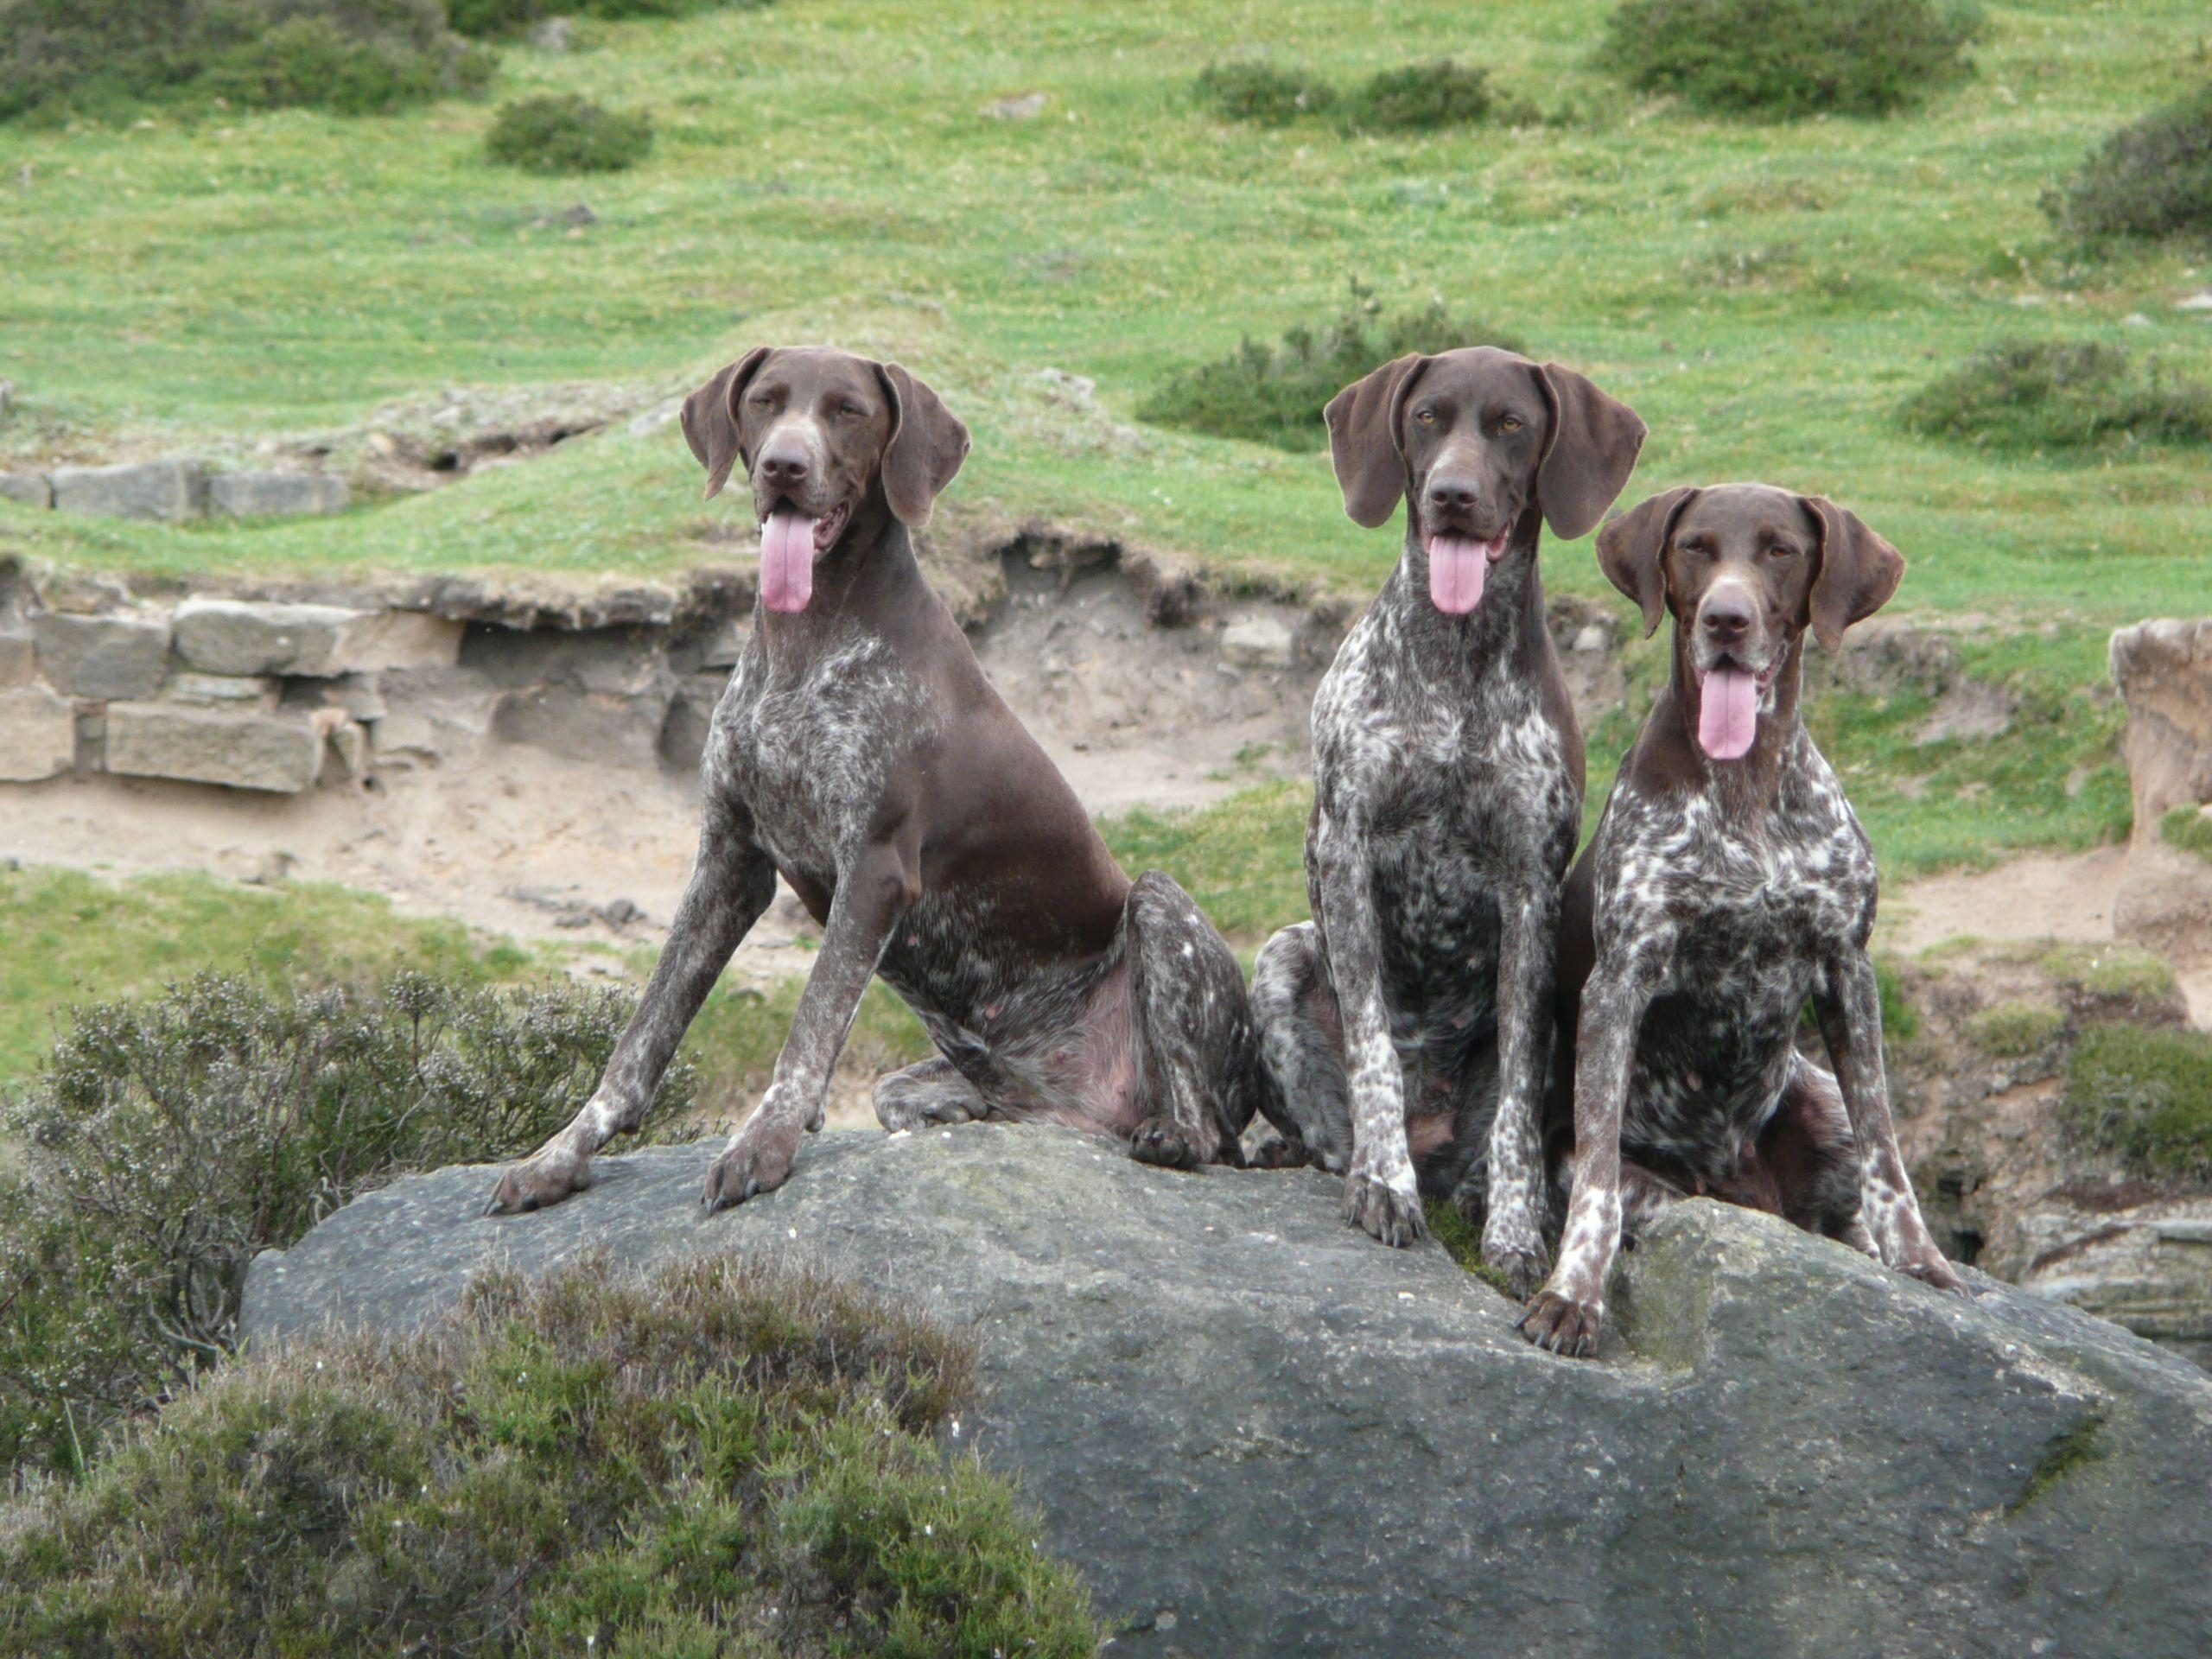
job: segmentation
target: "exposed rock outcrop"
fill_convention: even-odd
[[[912,1136],[830,1135],[809,1142],[786,1188],[716,1217],[696,1206],[711,1147],[665,1147],[601,1163],[595,1188],[550,1212],[503,1220],[481,1214],[492,1172],[461,1168],[405,1180],[351,1205],[249,1276],[244,1330],[257,1343],[305,1333],[329,1317],[400,1329],[450,1305],[473,1272],[498,1261],[535,1273],[593,1246],[630,1263],[715,1249],[792,1252],[978,1332],[988,1399],[957,1442],[1020,1478],[1045,1516],[1049,1546],[1089,1572],[1129,1655],[2063,1653],[2078,1658],[2197,1655],[2212,1618],[2212,1378],[2112,1325],[1986,1280],[1976,1301],[1942,1296],[1769,1218],[1700,1203],[1678,1207],[1622,1259],[1602,1361],[1554,1360],[1513,1333],[1514,1306],[1432,1245],[1392,1253],[1340,1224],[1334,1183],[1313,1173],[1160,1173],[1071,1132],[984,1125]]]

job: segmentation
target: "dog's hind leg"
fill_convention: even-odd
[[[1351,1107],[1340,1014],[1333,988],[1328,982],[1318,929],[1309,921],[1282,929],[1270,938],[1259,954],[1253,976],[1251,1001],[1262,1056],[1280,1116],[1277,1137],[1262,1146],[1254,1161],[1269,1166],[1292,1166],[1309,1161],[1341,1176],[1348,1167],[1351,1148]]]
[[[874,1086],[873,1103],[879,1121],[887,1131],[895,1133],[934,1126],[955,1124],[982,1119],[988,1115],[988,1107],[979,1091],[948,1059],[939,1054],[883,1077]]]
[[[1131,1154],[1141,1161],[1184,1169],[1211,1161],[1241,1161],[1240,1138],[1263,1096],[1256,1034],[1241,969],[1225,941],[1186,893],[1165,874],[1149,871],[1133,883],[1122,918],[1144,1109],[1132,1136]]]
[[[1859,1153],[1842,1096],[1833,1073],[1800,1055],[1796,1055],[1776,1113],[1758,1139],[1757,1155],[1773,1177],[1781,1213],[1800,1228],[1847,1243],[1878,1260],[1878,1250],[1861,1214]]]

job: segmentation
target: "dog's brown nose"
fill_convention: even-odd
[[[1748,632],[1754,620],[1749,603],[1738,594],[1714,594],[1701,608],[1700,621],[1706,632],[1720,644],[1732,644],[1740,641]]]
[[[798,485],[804,480],[810,471],[809,462],[804,454],[795,449],[772,449],[763,454],[760,465],[764,481],[769,484],[787,486]]]
[[[1457,478],[1433,478],[1427,487],[1427,499],[1432,506],[1440,510],[1471,510],[1479,500],[1479,491],[1471,481]]]

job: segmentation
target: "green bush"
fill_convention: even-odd
[[[2159,824],[2161,837],[2171,846],[2212,860],[2212,815],[2197,807],[2183,805],[2171,810],[2161,817]]]
[[[2067,1021],[2063,1012],[2052,1007],[2012,1000],[1993,1005],[1974,1014],[1966,1023],[1965,1033],[1969,1041],[1984,1054],[2000,1059],[2022,1059],[2045,1051],[2063,1034]]]
[[[1900,411],[1904,425],[1918,433],[1998,449],[2044,451],[2140,443],[2212,444],[2212,385],[2166,370],[2158,360],[2139,367],[2124,349],[2099,343],[2014,340],[1989,346],[1910,398]]]
[[[1345,102],[1344,118],[1347,128],[1379,131],[1412,131],[1478,124],[1497,114],[1510,114],[1517,118],[1526,111],[1503,109],[1483,68],[1463,67],[1447,59],[1379,72],[1361,86]]]
[[[1641,91],[1678,94],[1696,109],[1713,112],[1795,118],[1819,113],[1880,116],[1967,73],[1964,49],[1980,31],[1980,12],[1970,4],[1933,4],[1930,0],[1626,0],[1611,16],[1599,60]]]
[[[1410,352],[1435,353],[1476,343],[1518,348],[1496,334],[1453,317],[1440,301],[1385,319],[1365,291],[1355,285],[1352,302],[1332,322],[1318,329],[1301,327],[1289,330],[1274,348],[1247,338],[1236,353],[1179,373],[1153,394],[1137,410],[1142,419],[1211,435],[1267,443],[1295,453],[1315,452],[1327,442],[1321,410],[1340,389],[1384,363]]]
[[[1033,1524],[1007,1487],[969,1459],[940,1455],[935,1437],[971,1393],[972,1354],[938,1328],[812,1277],[719,1256],[630,1276],[591,1259],[536,1287],[504,1274],[477,1281],[457,1312],[418,1335],[357,1335],[256,1357],[211,1375],[99,1460],[82,1482],[33,1494],[0,1511],[0,1656],[127,1654],[137,1659],[198,1659],[208,1654],[352,1656],[710,1655],[1090,1656],[1102,1638],[1077,1575],[1040,1552]]]
[[[221,99],[247,108],[314,107],[344,114],[379,113],[442,94],[480,90],[492,73],[492,59],[451,33],[441,0],[0,0],[0,119],[24,114],[117,114],[148,103]]]
[[[462,35],[482,38],[518,35],[534,22],[552,16],[588,16],[607,20],[681,18],[713,10],[753,10],[766,6],[771,0],[446,0],[452,28]]]
[[[486,138],[486,155],[494,162],[543,175],[621,170],[634,165],[650,152],[653,138],[650,119],[644,114],[608,111],[579,94],[537,96],[501,106]]]
[[[1224,118],[1280,126],[1301,115],[1322,112],[1334,104],[1335,92],[1326,82],[1297,73],[1287,72],[1264,62],[1244,61],[1211,64],[1198,75],[1194,88],[1198,99]]]
[[[2069,1059],[2064,1103],[2070,1128],[2080,1139],[2099,1149],[2116,1154],[2139,1175],[2212,1182],[2212,1035],[2183,1028],[2154,1028],[2114,1024],[2093,1027],[2077,1044]]]
[[[2044,208],[2060,228],[2088,239],[2120,236],[2212,238],[2212,83],[2113,134],[2065,186],[2045,194]]]
[[[144,1409],[232,1344],[243,1271],[261,1249],[288,1246],[329,1211],[404,1170],[509,1158],[538,1145],[587,1101],[628,1013],[620,996],[568,988],[518,993],[463,989],[418,975],[398,975],[376,992],[272,996],[238,979],[207,976],[147,1001],[82,1008],[41,1073],[0,1118],[0,1134],[22,1144],[23,1169],[0,1188],[0,1466],[35,1461],[72,1468],[114,1421]],[[679,1065],[662,1091],[670,1119],[689,1107],[694,1077]]]

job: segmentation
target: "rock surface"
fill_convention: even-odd
[[[49,479],[43,474],[23,472],[0,472],[0,499],[41,509],[51,508],[53,505],[53,489]]]
[[[94,700],[150,697],[159,689],[166,672],[170,636],[168,624],[156,617],[130,613],[86,615],[48,611],[31,619],[39,671],[55,690],[70,696]]]
[[[550,1212],[507,1219],[481,1214],[492,1171],[449,1169],[361,1198],[249,1276],[244,1331],[266,1343],[335,1318],[396,1330],[449,1306],[471,1274],[495,1261],[539,1272],[591,1246],[636,1264],[707,1249],[791,1252],[978,1332],[987,1399],[960,1439],[1020,1480],[1044,1511],[1049,1545],[1090,1572],[1124,1654],[1929,1654],[2199,1655],[2212,1619],[2212,1379],[2110,1325],[1984,1281],[1977,1302],[1941,1296],[1768,1218],[1699,1203],[1671,1211],[1623,1262],[1603,1360],[1580,1363],[1543,1356],[1513,1334],[1513,1306],[1431,1245],[1393,1254],[1340,1224],[1333,1182],[1312,1173],[1160,1173],[1066,1131],[983,1125],[909,1136],[831,1135],[809,1142],[786,1188],[714,1218],[695,1205],[713,1147],[664,1147],[601,1162],[595,1188]]]
[[[246,472],[213,475],[207,483],[207,509],[213,514],[239,518],[273,517],[329,514],[343,511],[349,503],[349,489],[345,480],[321,473]]]
[[[2160,817],[2173,806],[2212,800],[2212,619],[2196,620],[2155,620],[2114,632],[2109,645],[2110,669],[2128,711],[2124,747],[2133,796],[2138,837],[2152,830]]]
[[[24,685],[0,692],[0,782],[35,782],[69,771],[73,764],[76,726],[73,703],[41,685]]]
[[[458,658],[463,629],[458,623],[416,613],[312,604],[275,603],[195,596],[179,603],[174,616],[177,653],[196,670],[237,676],[275,674],[307,677],[327,677],[389,668],[448,666]]]
[[[204,467],[199,461],[185,459],[110,466],[56,468],[50,474],[54,507],[62,511],[129,518],[174,521],[199,518],[206,505],[207,482]]]
[[[117,774],[172,779],[277,793],[297,793],[313,785],[320,774],[326,732],[308,715],[297,712],[268,712],[165,702],[126,702],[110,704],[105,714],[105,770]]]

